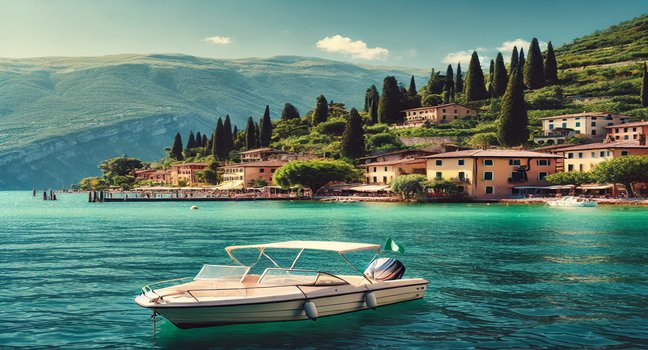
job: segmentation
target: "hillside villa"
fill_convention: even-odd
[[[239,163],[226,165],[220,168],[223,170],[223,180],[216,189],[240,189],[252,187],[253,182],[260,179],[265,181],[270,186],[274,185],[273,177],[276,170],[288,162],[281,160],[265,160],[263,161]]]
[[[436,124],[445,124],[466,117],[474,117],[478,116],[478,111],[479,110],[455,103],[449,103],[440,105],[402,110],[401,112],[405,114],[405,122],[399,127],[416,127],[424,125],[425,123]]]
[[[606,128],[608,130],[607,139],[612,142],[617,141],[639,140],[643,137],[645,141],[645,137],[648,135],[648,122],[644,121],[640,121],[642,122],[626,123],[619,125],[613,125]]]
[[[565,171],[590,171],[598,164],[604,161],[627,155],[648,155],[648,146],[646,146],[645,137],[642,141],[638,140],[618,142],[599,143],[578,145],[556,149],[555,153],[564,155]]]
[[[183,164],[178,164],[170,166],[167,170],[159,169],[148,169],[135,171],[135,176],[136,180],[146,180],[158,183],[169,184],[177,186],[182,183],[189,184],[197,183],[197,173],[206,169],[209,167],[209,163],[187,163]]]
[[[419,158],[405,158],[407,159],[388,160],[379,162],[369,163],[362,166],[365,171],[365,182],[368,184],[381,184],[386,185],[391,183],[395,177],[403,175],[415,174],[426,175],[426,160]]]
[[[469,197],[475,199],[496,199],[509,197],[520,193],[517,187],[532,186],[546,186],[545,177],[556,172],[556,160],[561,157],[558,155],[521,150],[499,149],[488,149],[484,150],[468,150],[443,153],[427,156],[426,171],[428,180],[443,179],[453,180],[457,182],[457,191],[465,194]]]
[[[534,137],[534,142],[541,144],[559,144],[564,142],[568,137],[579,134],[593,140],[600,140],[604,139],[608,131],[607,127],[620,124],[627,123],[629,117],[605,112],[582,112],[582,113],[553,116],[541,118],[543,129],[543,134]]]
[[[240,162],[254,162],[258,161],[265,160],[274,155],[285,153],[285,152],[271,148],[259,148],[240,152]]]

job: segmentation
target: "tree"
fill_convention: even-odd
[[[616,158],[600,163],[593,168],[593,173],[598,182],[614,184],[617,183],[623,184],[631,197],[635,197],[633,184],[640,182],[648,182],[648,156],[641,156],[629,155]]]
[[[256,147],[260,147],[260,124],[262,121],[262,119],[259,119],[259,122],[255,122],[255,141]]]
[[[526,86],[531,89],[537,89],[543,87],[545,82],[545,78],[543,64],[543,59],[542,55],[537,38],[533,38],[529,48],[528,58],[524,66],[524,81]]]
[[[170,156],[170,158],[180,161],[185,159],[182,153],[183,149],[182,139],[181,138],[180,133],[177,133],[174,140],[169,156]]]
[[[455,90],[454,88],[455,93],[462,93],[464,84],[463,83],[463,77],[460,63],[458,63],[457,68],[455,83]]]
[[[488,90],[488,96],[490,97],[494,97],[493,94],[493,84],[494,68],[494,64],[495,66],[494,60],[492,60],[490,61],[489,70],[488,87],[487,92]]]
[[[588,184],[597,182],[596,178],[592,172],[583,172],[572,171],[568,172],[561,172],[548,175],[545,179],[549,184],[554,185],[572,185],[579,186],[584,184]]]
[[[516,69],[520,69],[522,72],[526,64],[525,61],[525,56],[523,48],[522,47],[519,51],[518,61],[516,67]],[[523,79],[522,75],[521,78]]]
[[[328,117],[328,102],[324,95],[317,96],[315,111],[314,109],[312,120],[312,124],[315,125],[326,121]],[[366,98],[368,98],[368,91]]]
[[[447,103],[454,101],[454,74],[452,66],[449,64],[446,71],[446,75],[444,85],[444,102]]]
[[[517,46],[514,46],[512,53],[510,62],[509,67],[509,75],[512,75],[516,68],[519,60],[519,58]]]
[[[202,171],[198,171],[196,174],[197,179],[201,182],[214,185],[219,183],[220,178],[219,177],[218,173],[212,169],[209,169],[209,168]]]
[[[411,96],[415,96],[417,95],[417,91],[416,87],[415,80],[414,76],[411,76],[411,78],[408,91],[408,95]]]
[[[190,131],[188,138],[188,140],[186,146],[186,150],[188,150],[196,147],[196,143],[195,138],[193,131]]]
[[[199,130],[196,134],[195,139],[195,147],[203,147],[202,140],[202,135],[200,131]]]
[[[506,91],[502,98],[501,109],[498,124],[498,140],[501,145],[509,147],[517,146],[526,142],[529,138],[528,121],[528,117],[525,102],[520,65],[514,71],[510,77]]]
[[[222,119],[219,116],[216,126],[214,134],[214,139],[212,143],[212,155],[217,159],[221,159],[225,158],[226,153],[224,147],[224,127]]]
[[[208,139],[205,133],[204,135],[203,133],[202,138],[202,143],[201,141],[202,147],[203,147],[207,149],[208,149],[207,144],[208,146]]]
[[[310,188],[312,195],[316,194],[320,188],[330,182],[349,182],[358,180],[363,174],[362,170],[356,168],[350,164],[339,160],[327,159],[317,159],[315,160],[298,160],[287,163],[276,171],[274,177],[274,181],[282,187],[299,186]]]
[[[466,78],[465,87],[465,93],[466,101],[479,101],[484,100],[488,98],[488,94],[486,90],[483,72],[481,68],[479,58],[475,50],[472,54]]]
[[[103,190],[107,189],[110,185],[105,178],[101,177],[88,177],[80,180],[79,185],[79,189],[85,191],[94,191]]]
[[[225,120],[223,124],[223,152],[224,158],[228,158],[229,153],[233,150],[233,135],[230,117],[229,115],[226,115]]]
[[[373,123],[378,123],[378,109],[380,96],[378,91],[375,85],[371,85],[371,87],[367,91],[365,98],[366,109],[365,112],[367,112]]]
[[[443,92],[444,88],[444,81],[440,76],[440,72],[436,72],[433,68],[431,74],[431,75],[426,86],[424,90],[426,94],[440,94]]]
[[[641,103],[643,107],[648,107],[648,75],[646,67],[646,63],[644,61],[643,65],[643,69],[641,93]]]
[[[364,130],[363,129],[362,120],[356,109],[352,108],[346,122],[345,128],[340,140],[341,144],[341,152],[342,156],[352,159],[356,159],[363,156],[365,152]]]
[[[544,62],[544,78],[547,85],[553,85],[558,83],[557,68],[557,63],[555,55],[551,41],[549,40],[547,50],[547,55]]]
[[[269,107],[267,104],[260,125],[259,135],[260,147],[267,147],[270,145],[272,136],[272,123],[270,117]]]
[[[250,185],[254,188],[259,188],[263,187],[268,186],[268,182],[265,179],[261,178],[257,178],[259,179],[251,180],[251,181]]]
[[[245,145],[248,150],[253,149],[257,147],[256,142],[256,136],[255,123],[252,117],[250,116],[248,120],[247,125],[245,132]]]
[[[504,95],[507,85],[508,81],[508,77],[502,54],[498,53],[497,57],[496,57],[492,83],[493,89],[493,97],[500,97]]]
[[[497,145],[498,143],[497,133],[493,132],[488,132],[486,133],[479,133],[474,135],[470,137],[468,141],[468,145],[472,147],[487,147],[493,145]]]
[[[109,179],[116,176],[124,176],[133,175],[134,171],[143,167],[143,162],[137,158],[133,158],[125,156],[121,156],[106,160],[100,163],[99,167],[102,171],[105,177]]]
[[[394,178],[391,184],[392,191],[401,195],[403,199],[408,200],[420,196],[424,191],[424,184],[427,180],[425,176],[416,174],[411,175],[404,175],[398,176]]]
[[[281,120],[298,119],[300,118],[300,114],[295,106],[289,103],[286,103],[282,111],[281,116]]]
[[[402,98],[397,81],[394,76],[387,76],[383,82],[382,94],[381,94],[378,107],[378,121],[381,123],[386,123],[390,124],[399,122],[402,118],[400,111],[401,109],[401,98]]]

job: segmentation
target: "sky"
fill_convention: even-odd
[[[158,0],[0,0],[0,57],[93,56],[128,53],[177,53],[214,58],[270,57],[280,55],[297,55],[383,66],[438,68],[459,62],[466,64],[472,51],[477,50],[484,65],[500,51],[508,58],[513,45],[528,47],[528,42],[535,36],[543,44],[551,40],[555,48],[578,37],[648,12],[648,0],[565,0],[429,1],[291,0],[229,0],[209,1],[187,0],[180,1]]]

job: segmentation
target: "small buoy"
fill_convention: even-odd
[[[310,319],[314,321],[318,318],[318,312],[316,307],[314,303],[310,301],[306,301],[304,305],[304,310],[309,319]]]
[[[365,302],[367,306],[368,307],[375,310],[377,306],[378,306],[376,297],[374,293],[372,292],[370,292],[365,294]]]
[[[191,210],[195,210],[200,208],[199,207],[195,205],[191,207]]]

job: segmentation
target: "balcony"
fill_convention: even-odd
[[[471,183],[469,178],[464,177],[462,178],[451,178],[450,180],[457,183],[464,183],[469,184]]]

